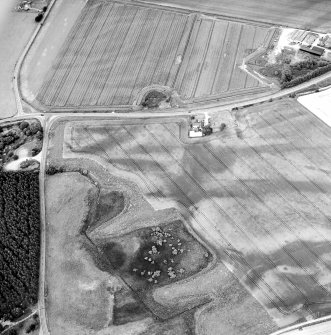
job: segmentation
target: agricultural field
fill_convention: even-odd
[[[175,90],[179,95],[180,102],[192,102],[213,98],[235,98],[267,93],[269,88],[239,68],[243,63],[243,58],[272,38],[273,29],[265,25],[247,24],[215,19],[183,11],[162,10],[135,5],[107,2],[88,2],[80,14],[47,74],[40,89],[30,96],[37,98],[33,101],[49,108],[58,109],[70,107],[90,108],[112,106],[131,106],[136,103],[147,87],[164,87],[171,91]],[[24,83],[23,87],[28,87],[29,83]]]
[[[87,227],[86,234],[110,259],[117,260],[121,264],[102,263],[99,252],[95,262],[99,268],[120,279],[124,288],[114,293],[113,302],[120,301],[117,294],[122,294],[129,306],[113,306],[114,316],[118,314],[120,324],[131,318],[125,313],[131,310],[133,320],[143,323],[154,313],[166,323],[179,317],[183,311],[195,311],[195,329],[207,334],[213,334],[218,325],[227,329],[227,334],[240,334],[240,322],[234,319],[240,308],[245,308],[245,323],[250,325],[247,334],[267,334],[277,327],[281,327],[311,316],[320,316],[330,313],[331,283],[330,244],[331,238],[330,221],[330,180],[329,176],[330,134],[328,127],[294,100],[288,99],[228,113],[226,130],[201,139],[187,139],[187,118],[132,119],[128,121],[107,119],[97,120],[72,118],[68,122],[58,121],[51,131],[55,136],[51,142],[48,164],[59,162],[69,167],[74,163],[98,176],[98,186],[105,182],[112,191],[121,192],[126,200],[123,212],[116,210],[112,220]],[[159,274],[154,266],[143,268],[138,264],[133,266],[131,253],[139,254],[143,264],[158,260],[150,256],[158,252],[147,242],[148,248],[141,247],[150,232],[151,236],[160,223],[164,232],[179,219],[202,246],[213,256],[209,264],[204,264],[198,272],[192,268],[193,273],[184,280],[156,283]],[[145,308],[136,315],[132,312],[139,299]],[[130,292],[130,283],[136,274],[139,278]],[[185,244],[188,237],[181,232],[180,243]],[[180,258],[175,274],[184,266]],[[127,240],[132,241],[132,249],[127,247]],[[110,271],[109,264],[118,269]],[[136,295],[137,290],[145,293]],[[263,311],[257,302],[269,313]],[[206,251],[198,251],[199,256]]]
[[[327,32],[331,30],[331,24],[329,18],[331,11],[331,3],[327,0],[316,1],[308,0],[291,0],[293,1],[281,0],[276,1],[270,0],[264,0],[262,4],[260,0],[210,0],[206,1],[190,0],[169,0],[165,1],[155,0],[142,0],[149,3],[161,4],[167,6],[184,8],[197,11],[216,14],[228,17],[238,18],[260,22],[267,22],[271,24]]]
[[[255,50],[268,42],[272,36],[274,30],[264,27],[202,17],[195,21],[190,39],[174,86],[176,90],[184,100],[197,100],[211,96],[222,95],[225,97],[235,93],[236,96],[254,94],[268,90],[267,88],[256,79],[249,75],[239,67],[243,64],[244,57]]]

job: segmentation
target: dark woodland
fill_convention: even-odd
[[[24,314],[28,307],[37,303],[38,297],[39,264],[40,246],[40,217],[39,184],[38,173],[32,172],[1,172],[0,175],[0,319],[10,320],[14,320]]]

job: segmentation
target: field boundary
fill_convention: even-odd
[[[132,4],[136,3],[140,5],[145,7],[152,8],[166,9],[170,11],[179,11],[183,13],[199,14],[207,16],[214,19],[219,19],[228,21],[233,22],[244,23],[249,24],[260,27],[270,27],[275,25],[271,23],[266,21],[261,21],[239,18],[218,14],[212,12],[204,11],[199,11],[187,8],[163,3],[157,4],[153,2],[149,1],[145,1],[135,0],[129,1],[123,0],[123,3],[127,3]]]

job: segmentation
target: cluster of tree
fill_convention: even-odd
[[[142,104],[143,107],[152,108],[158,108],[162,101],[170,102],[170,98],[167,97],[166,94],[163,93],[158,91],[151,91],[145,96],[143,101]]]
[[[329,71],[331,71],[331,63],[328,63],[328,64],[321,67],[319,67],[312,71],[302,76],[292,79],[288,81],[281,82],[281,89],[293,87],[299,84],[303,83],[307,81],[323,74]]]
[[[32,172],[0,172],[0,280],[0,319],[13,320],[21,316],[28,307],[37,303],[38,297],[39,265],[40,247],[40,213],[39,190],[39,182],[38,173]]]
[[[43,130],[41,125],[39,121],[35,121],[30,123],[26,121],[21,122],[13,124],[0,127],[0,171],[2,166],[2,165],[10,161],[18,159],[18,157],[15,153],[16,148],[17,149],[28,141],[34,140],[35,144],[31,151],[32,156],[37,155],[42,149]]]
[[[40,22],[41,22],[44,16],[44,14],[47,10],[48,7],[46,6],[44,6],[40,12],[39,12],[35,18],[35,22],[39,23]]]
[[[56,173],[73,172],[78,172],[85,176],[89,175],[88,174],[88,170],[87,169],[71,167],[59,165],[51,165],[46,168],[46,174],[51,175],[58,174]]]

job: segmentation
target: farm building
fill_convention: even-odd
[[[189,137],[200,137],[204,136],[203,132],[202,131],[203,125],[203,121],[197,121],[193,123],[192,122],[191,129],[189,132]]]
[[[200,131],[190,130],[189,133],[189,137],[193,138],[198,137],[203,137],[204,135],[200,129]]]
[[[324,48],[319,47],[315,46],[311,48],[305,46],[301,46],[300,49],[302,51],[310,53],[314,55],[321,56],[322,56],[325,50]]]

